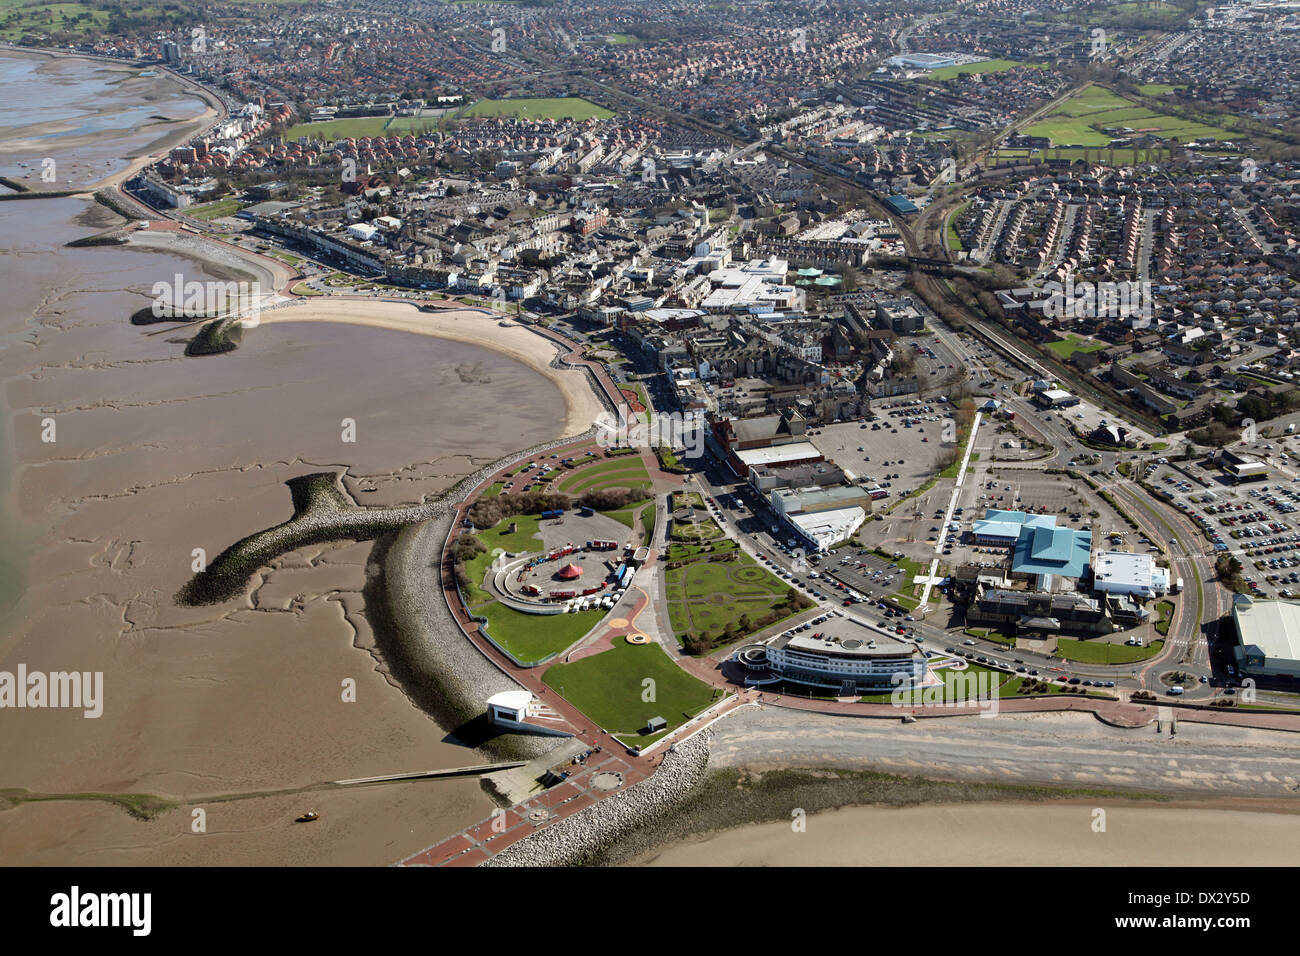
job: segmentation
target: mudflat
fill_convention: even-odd
[[[438,316],[446,336],[418,335],[370,303],[346,307],[375,321],[336,321],[324,309],[315,321],[268,322],[249,331],[236,352],[189,359],[183,349],[198,327],[174,322],[134,327],[128,317],[149,302],[155,281],[278,277],[247,258],[193,239],[156,238],[127,245],[68,249],[64,243],[121,224],[121,219],[86,198],[0,202],[0,282],[7,294],[0,322],[0,539],[0,670],[103,672],[103,715],[93,720],[72,709],[5,709],[0,737],[0,787],[17,790],[16,805],[0,800],[0,846],[7,861],[39,863],[385,863],[408,855],[487,815],[492,805],[473,778],[387,785],[347,791],[317,789],[322,781],[478,763],[482,756],[449,736],[390,679],[368,623],[363,593],[375,543],[342,541],[287,552],[226,604],[184,608],[173,599],[200,560],[293,514],[287,479],[332,470],[359,506],[425,502],[502,454],[559,436],[583,419],[575,383],[584,373],[543,373],[556,348],[525,329],[502,328],[486,317]],[[145,115],[144,127],[104,132],[97,149],[169,138]],[[151,820],[139,819],[93,794],[147,795],[164,803]],[[323,814],[310,826],[292,822],[308,806]],[[208,814],[205,834],[191,831],[196,807]],[[68,798],[27,803],[21,791]],[[344,681],[355,681],[355,703],[344,700]]]

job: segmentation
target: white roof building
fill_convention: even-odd
[[[1167,593],[1169,583],[1168,570],[1156,565],[1151,555],[1117,551],[1098,551],[1091,557],[1095,589],[1108,594],[1130,595],[1146,598]]]
[[[1300,602],[1288,600],[1255,601],[1246,595],[1236,595],[1233,601],[1233,617],[1237,635],[1237,645],[1233,650],[1233,655],[1241,674],[1284,684],[1293,689],[1300,680]]]
[[[865,521],[867,513],[863,508],[855,506],[848,508],[808,513],[785,514],[784,518],[811,544],[819,551],[826,551],[832,546],[851,537]]]

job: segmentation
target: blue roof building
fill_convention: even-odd
[[[985,518],[972,522],[972,535],[977,543],[998,544],[1010,545],[1016,542],[1025,528],[1055,528],[1056,517],[1052,515],[1029,514],[1025,512],[990,508],[986,512]]]
[[[1037,527],[1025,526],[1016,541],[1011,562],[1011,573],[1078,578],[1082,576],[1090,560],[1092,536],[1091,531],[1041,526]]]
[[[883,203],[894,212],[901,215],[913,214],[919,211],[917,206],[909,199],[903,195],[900,194],[887,197]]]

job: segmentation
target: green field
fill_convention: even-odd
[[[495,602],[475,611],[476,615],[486,617],[488,634],[523,664],[540,661],[549,655],[563,651],[596,626],[607,612],[603,609],[551,615],[547,616],[523,613]]]
[[[1046,64],[1028,64],[1018,61],[998,59],[981,62],[937,68],[929,74],[928,78],[937,81],[941,81],[953,78],[960,75],[996,72],[1001,72],[1021,66],[1029,65],[1035,68],[1045,68]]]
[[[567,493],[577,494],[583,491],[607,487],[650,487],[650,475],[639,456],[621,456],[578,469],[559,483],[557,490]]]
[[[618,45],[635,44],[640,42],[638,38],[629,34],[619,33],[611,34],[606,37],[608,43]]]
[[[440,126],[441,116],[394,116],[384,129],[388,135],[399,134],[428,132],[437,130]]]
[[[760,619],[776,612],[781,620],[797,611],[785,603],[793,587],[760,566],[746,554],[735,549],[733,542],[726,542],[726,547],[720,546],[714,553],[735,553],[737,558],[726,561],[709,561],[705,555],[665,572],[665,594],[673,631],[678,637],[690,633],[708,636],[716,641],[729,632],[750,632]],[[671,559],[687,558],[701,549],[675,545]]]
[[[544,675],[544,681],[604,729],[620,734],[636,734],[654,716],[664,717],[670,731],[709,706],[715,698],[715,689],[679,668],[657,644],[631,645],[619,638],[611,650],[570,663],[553,665]]]
[[[26,32],[43,33],[66,32],[81,35],[89,33],[102,34],[108,23],[109,15],[107,11],[84,3],[40,3],[28,5],[20,0],[0,0],[0,37],[8,41],[19,41]],[[162,12],[161,6],[141,4],[135,7],[123,7],[125,13],[138,15],[145,14],[156,16]]]
[[[1067,359],[1076,352],[1092,352],[1104,349],[1106,345],[1102,342],[1092,342],[1069,333],[1064,339],[1056,342],[1048,343],[1047,347],[1062,358]]]
[[[1149,659],[1159,654],[1163,646],[1163,641],[1152,641],[1141,647],[1122,644],[1115,644],[1099,640],[1087,641],[1063,638],[1057,638],[1057,652],[1062,659],[1083,663],[1114,664],[1126,664]]]
[[[950,251],[959,251],[963,248],[963,244],[956,230],[956,222],[969,203],[969,201],[960,205],[949,214],[947,222],[947,227],[945,240],[946,244],[946,248]]]
[[[222,199],[214,202],[186,208],[184,212],[186,216],[205,221],[232,216],[242,208],[242,204],[236,199]]]
[[[486,99],[478,101],[457,115],[468,117],[486,117],[509,116],[532,119],[552,119],[569,118],[580,121],[592,118],[604,119],[613,116],[613,112],[579,97],[559,98],[522,98],[498,100]]]
[[[386,116],[337,119],[313,123],[309,122],[296,124],[285,132],[284,137],[286,141],[296,140],[303,135],[316,140],[333,141],[346,138],[373,137],[383,134],[390,118]]]
[[[1094,85],[1083,89],[1067,99],[1043,119],[1024,130],[1025,135],[1047,137],[1056,145],[1088,147],[1108,146],[1111,139],[1129,135],[1149,134],[1161,139],[1176,139],[1183,143],[1202,138],[1231,139],[1235,135],[1224,129],[1197,123],[1153,111],[1127,100],[1105,87]],[[1124,132],[1125,128],[1133,130],[1132,134]]]

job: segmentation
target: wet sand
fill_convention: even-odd
[[[202,129],[220,115],[219,102],[196,85],[157,68],[155,77],[141,77],[147,70],[127,64],[7,50],[0,54],[0,100],[7,104],[0,125],[0,175],[8,176],[32,191],[87,189],[128,179],[168,148]],[[42,180],[45,160],[52,160],[53,181]]]
[[[236,599],[216,607],[178,608],[172,597],[191,575],[195,547],[213,556],[236,540],[290,517],[289,478],[324,469],[345,472],[344,485],[362,506],[424,502],[502,454],[559,436],[573,414],[557,374],[548,376],[482,344],[499,340],[480,331],[437,338],[334,321],[264,323],[233,353],[196,359],[183,356],[195,325],[130,325],[157,280],[224,278],[252,266],[225,251],[174,241],[68,250],[64,243],[122,222],[93,202],[69,198],[0,203],[0,281],[8,296],[0,322],[0,408],[10,440],[0,461],[0,526],[8,611],[0,636],[0,669],[103,671],[105,712],[98,720],[57,709],[0,711],[0,785],[45,793],[152,793],[182,805],[146,823],[104,803],[61,801],[0,809],[0,860],[17,863],[385,863],[409,855],[487,815],[492,805],[473,778],[319,794],[311,788],[320,781],[476,763],[482,755],[456,742],[391,681],[366,621],[363,594],[374,544],[339,541],[282,555]],[[303,793],[203,803],[205,799],[286,788]],[[191,835],[189,807],[208,809],[208,834]],[[307,806],[321,810],[322,820],[305,828],[292,822]],[[343,701],[343,681],[356,681],[356,702]],[[344,441],[343,419],[356,422],[356,442]],[[55,442],[41,441],[46,419],[56,423]],[[403,322],[366,322],[401,330]]]
[[[562,391],[568,409],[562,436],[577,435],[592,427],[604,408],[594,392],[586,373],[577,369],[555,369],[550,362],[559,353],[556,346],[529,329],[515,323],[503,328],[500,319],[469,309],[447,309],[433,313],[420,311],[415,305],[357,300],[337,300],[314,298],[300,304],[264,312],[260,320],[263,326],[291,322],[338,323],[425,335],[456,342],[481,346],[515,360],[545,376]]]
[[[1300,852],[1300,831],[1294,814],[1103,803],[1105,832],[1094,831],[1096,801],[1046,805],[1020,803],[936,805],[903,808],[851,807],[807,816],[805,832],[794,832],[792,821],[745,826],[670,845],[636,859],[631,865],[664,866],[1220,866],[1231,860],[1249,861],[1251,866],[1293,866]]]

